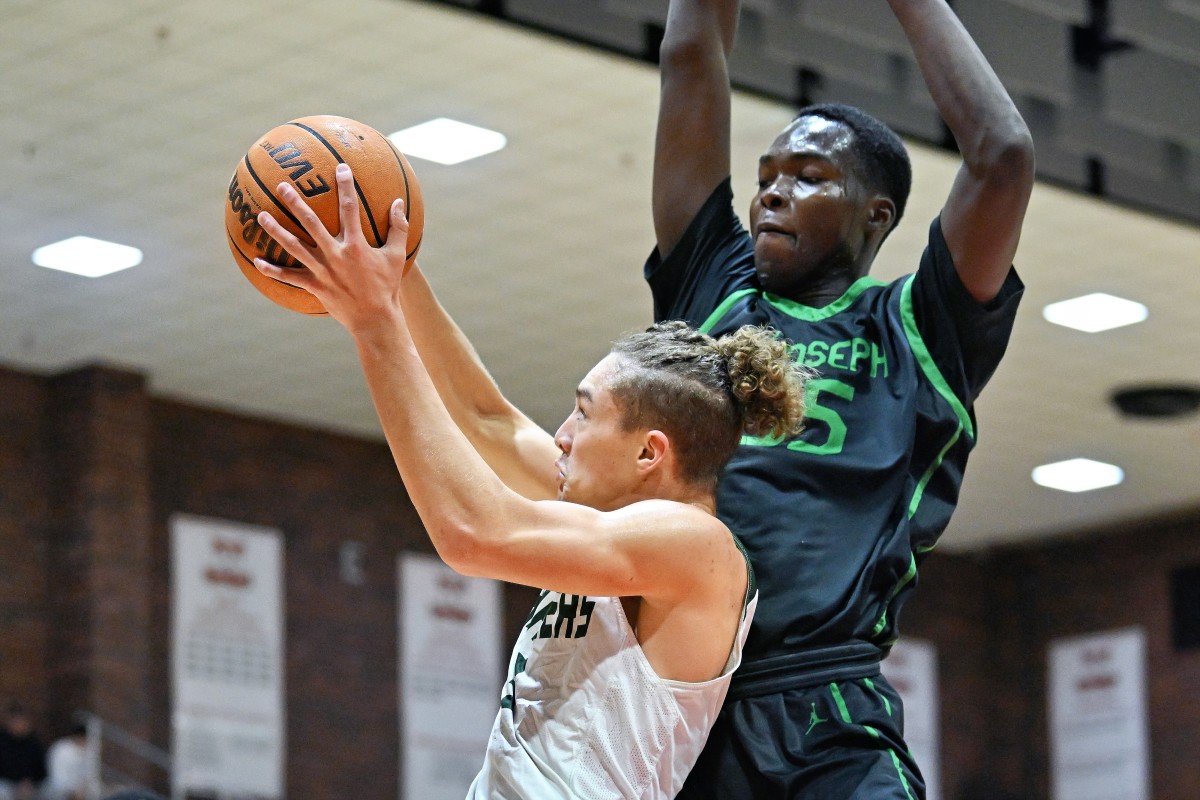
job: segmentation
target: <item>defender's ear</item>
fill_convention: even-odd
[[[881,233],[889,231],[894,223],[896,212],[895,203],[889,198],[883,195],[877,195],[870,201],[867,221],[869,227]]]

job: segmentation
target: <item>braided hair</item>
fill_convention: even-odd
[[[743,434],[779,438],[798,434],[804,413],[804,384],[813,374],[790,358],[788,343],[770,328],[746,326],[717,340],[678,321],[659,323],[642,332],[630,334],[615,342],[611,352],[618,355],[618,366],[610,389],[621,410],[624,429],[658,429],[667,434],[677,452],[680,478],[687,482],[715,486],[721,472],[733,454]]]

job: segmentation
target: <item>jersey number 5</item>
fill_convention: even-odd
[[[828,429],[828,435],[823,443],[815,443],[796,439],[786,444],[789,450],[817,455],[833,455],[841,452],[845,442],[847,427],[840,414],[834,409],[822,404],[822,393],[832,395],[848,402],[853,400],[855,391],[853,386],[835,379],[811,379],[806,386],[806,419],[823,422]],[[748,446],[776,446],[784,440],[777,437],[759,437],[743,436],[741,443]]]

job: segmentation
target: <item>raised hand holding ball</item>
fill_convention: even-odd
[[[310,247],[316,243],[278,194],[280,184],[291,185],[331,235],[337,236],[341,231],[335,175],[336,165],[346,162],[352,169],[355,192],[360,201],[359,225],[369,245],[380,248],[387,240],[392,200],[402,198],[408,225],[406,264],[411,264],[420,248],[424,218],[423,199],[417,178],[403,154],[379,131],[355,120],[334,116],[312,116],[297,119],[270,130],[252,146],[236,168],[228,190],[225,218],[228,243],[240,270],[261,293],[283,307],[305,314],[327,314],[322,302],[289,280],[289,270],[298,270],[303,266],[259,225],[258,214],[264,210],[299,241]],[[277,275],[268,275],[254,266],[255,257],[283,267]]]

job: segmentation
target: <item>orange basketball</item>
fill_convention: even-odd
[[[304,314],[327,314],[317,298],[302,289],[261,274],[252,263],[256,256],[286,268],[301,266],[258,226],[257,214],[267,209],[280,224],[306,243],[313,244],[296,219],[276,197],[276,188],[286,180],[299,192],[332,235],[340,232],[335,168],[342,161],[351,167],[360,201],[362,230],[368,241],[377,248],[386,242],[390,207],[394,199],[403,198],[409,225],[406,267],[416,257],[423,233],[423,200],[418,180],[405,157],[387,138],[369,126],[348,118],[322,115],[299,118],[272,129],[254,143],[238,165],[229,186],[225,217],[228,244],[241,271],[260,292],[281,306]]]

